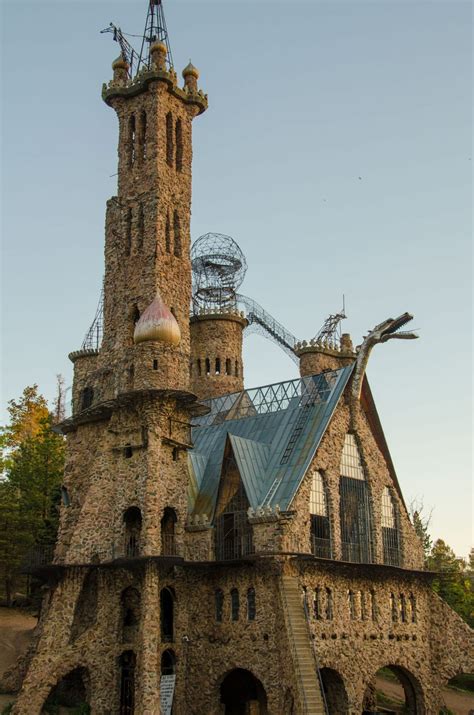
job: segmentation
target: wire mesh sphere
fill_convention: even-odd
[[[191,250],[191,261],[193,277],[193,300],[202,306],[208,305],[223,306],[228,305],[235,301],[235,296],[237,291],[244,279],[247,268],[245,257],[237,243],[230,236],[216,233],[208,233],[196,239]]]

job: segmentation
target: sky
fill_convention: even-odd
[[[228,234],[238,242],[247,258],[248,270],[241,292],[255,299],[301,340],[313,338],[329,314],[340,310],[344,294],[347,318],[342,326],[358,345],[369,329],[388,317],[411,311],[421,338],[415,341],[391,341],[374,349],[367,372],[406,503],[423,502],[433,538],[442,538],[464,557],[472,544],[472,308],[471,201],[472,152],[471,3],[457,0],[306,1],[167,0],[165,10],[175,66],[178,72],[191,60],[201,71],[200,85],[209,95],[209,110],[194,121],[192,240],[210,231]],[[100,100],[101,84],[112,77],[111,63],[119,51],[110,34],[99,34],[112,21],[131,35],[144,32],[146,0],[2,1],[2,74],[1,194],[2,206],[2,422],[6,420],[6,403],[35,381],[48,399],[54,398],[56,374],[61,373],[70,385],[73,368],[66,355],[79,347],[95,313],[102,279],[105,201],[116,192],[117,128],[115,113]],[[295,378],[298,368],[278,347],[260,335],[250,335],[244,346],[246,387]]]

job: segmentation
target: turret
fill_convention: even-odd
[[[305,341],[297,343],[295,351],[300,360],[300,374],[302,377],[330,370],[336,370],[352,363],[356,357],[353,347],[351,338],[349,334],[345,333],[341,337],[340,341],[317,340],[313,340],[308,343]]]

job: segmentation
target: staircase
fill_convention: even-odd
[[[282,576],[281,582],[282,586],[281,590],[285,620],[296,673],[299,683],[301,699],[304,708],[303,715],[326,715],[327,711],[322,693],[314,654],[300,589],[297,579],[291,576]]]

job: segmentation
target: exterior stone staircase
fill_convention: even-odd
[[[304,710],[304,715],[323,715],[327,714],[318,676],[317,669],[300,589],[297,579],[291,576],[282,576],[281,585],[283,607],[288,635],[291,647],[294,665],[300,688],[300,697]]]

